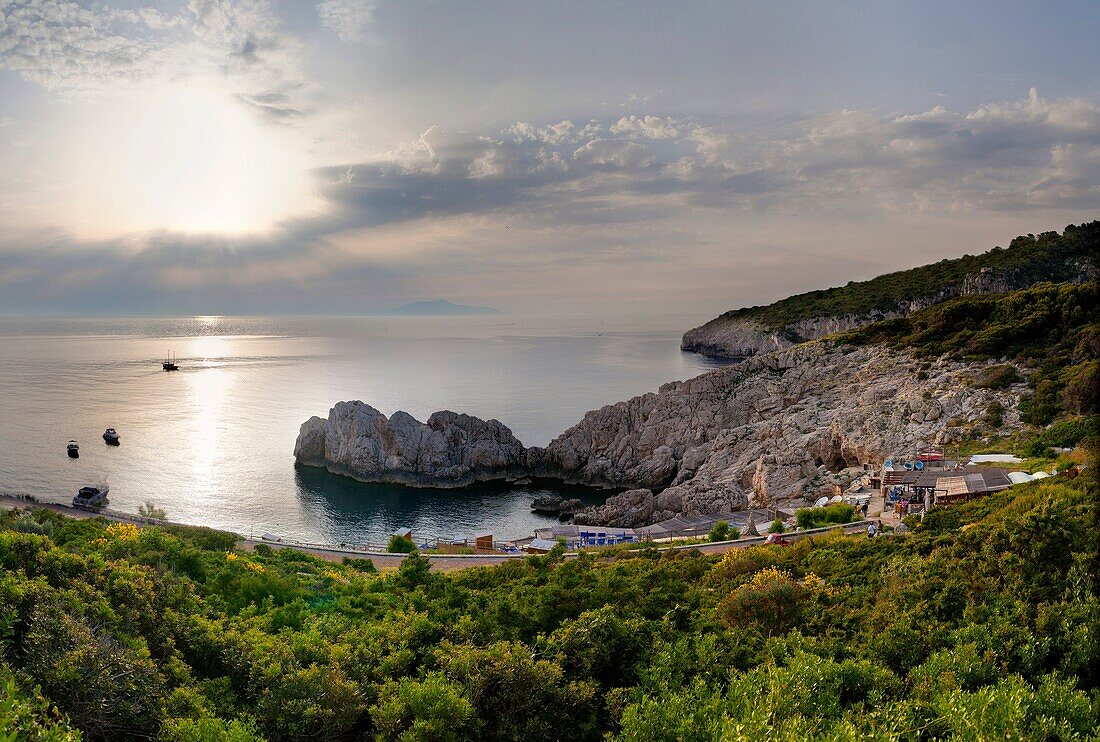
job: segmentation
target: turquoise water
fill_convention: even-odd
[[[529,504],[545,487],[490,485],[440,491],[365,484],[293,465],[293,446],[300,422],[341,400],[362,399],[389,415],[402,408],[422,420],[438,408],[503,420],[526,445],[544,445],[591,409],[655,389],[666,381],[688,378],[715,366],[710,360],[678,351],[680,332],[697,318],[665,318],[642,329],[625,322],[525,320],[497,316],[482,318],[358,318],[0,319],[0,493],[33,495],[43,501],[68,502],[80,485],[110,483],[112,508],[132,512],[144,501],[153,501],[177,521],[324,543],[377,542],[400,526],[411,527],[418,538],[467,536],[484,532],[503,538],[523,536],[551,519],[530,513]],[[163,373],[159,362],[169,350],[177,356],[180,372]],[[100,436],[107,426],[119,430],[121,447],[107,447]],[[72,437],[81,443],[80,459],[68,459],[64,445]],[[581,492],[595,502],[603,495]]]

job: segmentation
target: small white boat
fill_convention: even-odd
[[[67,445],[67,453],[70,458],[79,458],[79,447],[78,443],[74,440],[70,440]]]
[[[100,509],[106,506],[109,502],[107,496],[109,492],[109,486],[105,484],[98,486],[88,486],[80,488],[77,494],[73,499],[72,504],[74,508],[89,509]]]
[[[114,445],[116,446],[120,444],[120,439],[119,435],[114,428],[107,428],[103,435],[103,440],[109,445]]]

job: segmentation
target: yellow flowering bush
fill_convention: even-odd
[[[726,623],[735,627],[756,627],[764,634],[770,636],[784,633],[798,624],[801,618],[804,604],[812,593],[809,589],[794,578],[788,571],[772,566],[756,571],[750,580],[730,593],[719,605],[719,614]]]
[[[113,523],[106,528],[106,535],[118,541],[131,541],[135,540],[139,537],[140,532],[137,526],[131,523]]]

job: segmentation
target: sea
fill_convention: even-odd
[[[678,349],[682,330],[698,323],[699,317],[607,319],[520,318],[490,315],[469,317],[312,317],[52,318],[0,317],[0,494],[31,495],[43,502],[69,503],[80,486],[110,484],[110,509],[134,513],[146,501],[164,510],[171,521],[318,544],[378,544],[399,528],[410,528],[419,542],[491,534],[498,540],[522,537],[555,519],[530,512],[533,498],[550,492],[600,503],[608,493],[536,482],[530,485],[487,484],[444,490],[361,483],[317,469],[294,466],[293,449],[300,424],[314,414],[324,418],[334,402],[361,399],[389,415],[403,409],[422,421],[435,410],[447,409],[505,422],[525,445],[544,445],[595,408],[653,390],[668,381],[689,378],[716,367],[717,362]],[[107,446],[101,436],[108,426],[118,430],[121,446]],[[165,373],[160,363],[172,353],[181,370]],[[80,444],[79,459],[68,458],[65,445],[72,438]]]

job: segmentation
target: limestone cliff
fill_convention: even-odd
[[[1025,385],[997,392],[970,385],[985,365],[926,360],[922,367],[906,355],[879,347],[851,348],[816,342],[770,353],[681,382],[664,385],[659,391],[595,410],[543,449],[530,449],[530,462],[540,474],[578,483],[648,489],[656,493],[649,517],[654,521],[679,513],[703,513],[808,500],[832,489],[831,473],[888,455],[913,453],[922,445],[955,441],[995,402],[1004,407],[1002,433],[1020,427],[1017,405]],[[624,507],[636,511],[646,503],[637,492]],[[609,524],[624,514],[605,509],[599,515]]]
[[[425,425],[402,412],[388,418],[362,402],[343,402],[334,406],[327,419],[312,418],[302,426],[294,454],[301,464],[319,466],[366,481],[395,482],[419,486],[452,487],[479,481],[533,475],[594,486],[629,489],[600,508],[580,515],[578,521],[607,524],[654,522],[678,513],[702,513],[799,502],[832,490],[831,473],[887,455],[914,453],[921,445],[955,440],[996,401],[1002,408],[1002,433],[1020,427],[1017,406],[1024,384],[996,392],[968,384],[985,366],[941,360],[918,362],[903,354],[880,347],[836,347],[830,342],[814,342],[761,355],[591,412],[544,448],[525,448],[503,424],[448,412],[433,414]]]

